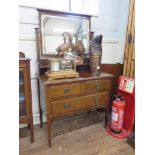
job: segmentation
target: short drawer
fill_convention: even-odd
[[[83,89],[84,87],[84,94],[88,94],[92,93],[99,92],[106,90],[108,90],[110,85],[110,81],[107,79],[98,79],[100,80],[95,80],[85,81],[84,84]]]
[[[103,92],[105,93],[101,93],[94,95],[90,95],[82,97],[80,97],[72,99],[68,99],[60,101],[51,102],[51,111],[52,115],[54,115],[66,113],[70,111],[73,111],[85,108],[85,109],[88,108],[94,107],[100,105],[105,105],[107,101],[107,92]]]
[[[96,106],[101,105],[105,105],[107,102],[108,96],[108,92],[104,92],[102,93],[98,93],[100,94],[93,95],[90,97],[89,98],[89,104],[87,105]]]
[[[81,94],[81,83],[79,82],[77,83],[64,84],[58,85],[54,85],[48,86],[48,94],[50,98],[54,98],[66,96],[75,95]]]

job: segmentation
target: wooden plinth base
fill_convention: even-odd
[[[73,77],[78,78],[79,77],[79,73],[77,73],[77,72],[73,70],[68,70],[70,71],[65,71],[51,72],[46,72],[47,77],[51,79],[52,80],[56,79],[69,78],[75,78]]]

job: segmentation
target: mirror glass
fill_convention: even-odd
[[[72,15],[64,16],[42,14],[41,17],[41,32],[42,38],[41,36],[42,48],[42,53],[45,54],[50,54],[57,55],[59,51],[55,50],[66,41],[66,44],[68,40],[64,40],[64,34],[67,33],[72,39],[72,43],[75,44],[77,39],[81,41],[82,41],[83,44],[85,49],[84,51],[84,55],[85,54],[89,53],[89,19],[84,17],[76,16],[70,16]]]

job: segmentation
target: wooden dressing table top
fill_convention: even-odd
[[[46,75],[40,75],[42,76],[37,75],[38,78],[43,81],[45,85],[52,84],[58,84],[63,83],[74,82],[78,81],[93,80],[93,79],[96,80],[94,79],[112,78],[114,77],[113,74],[106,73],[102,72],[101,73],[100,75],[93,75],[89,72],[79,72],[79,77],[77,78],[67,78],[61,79],[51,80],[46,77]]]

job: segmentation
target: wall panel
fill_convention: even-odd
[[[19,7],[19,23],[34,24],[35,25],[39,24],[39,20],[38,11],[37,10],[33,8],[23,7]]]

